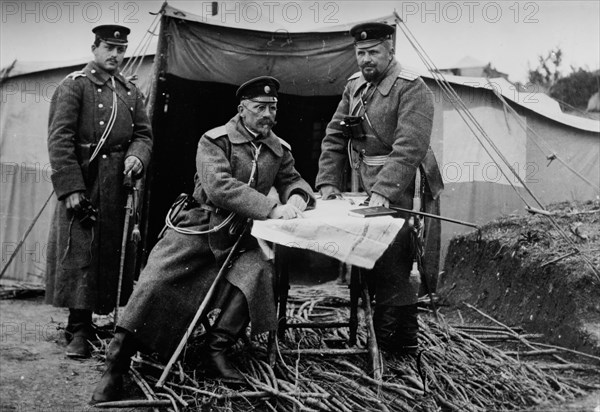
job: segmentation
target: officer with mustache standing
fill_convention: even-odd
[[[90,357],[89,341],[95,337],[91,313],[108,314],[115,308],[119,274],[122,236],[127,192],[123,187],[123,178],[127,173],[139,178],[146,169],[151,157],[152,139],[151,126],[146,114],[143,96],[136,86],[121,75],[119,69],[127,49],[129,29],[119,25],[103,25],[92,29],[96,39],[91,47],[94,59],[81,70],[69,74],[60,84],[52,97],[49,115],[48,150],[52,171],[51,180],[58,200],[49,235],[46,281],[46,302],[55,306],[69,308],[66,355],[75,358]],[[125,304],[133,288],[133,270],[124,273],[120,305]]]
[[[412,210],[417,167],[422,169],[426,178],[424,200],[430,203],[438,197],[443,185],[437,163],[429,146],[434,112],[432,94],[420,77],[401,68],[394,56],[393,27],[385,23],[371,22],[354,26],[350,31],[355,43],[355,54],[360,71],[350,77],[336,111],[326,130],[326,135],[323,140],[316,186],[325,200],[333,198],[342,190],[348,165],[355,169],[361,186],[370,195],[369,206],[386,206],[393,205]],[[374,326],[378,343],[384,351],[402,355],[416,353],[418,343],[417,300],[420,279],[410,276],[413,260],[409,227],[405,224],[394,242],[377,263],[369,277],[375,281],[375,300]]]

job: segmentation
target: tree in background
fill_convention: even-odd
[[[557,47],[554,49],[549,51],[546,56],[542,55],[538,55],[538,65],[534,70],[530,69],[528,71],[528,78],[529,84],[536,85],[543,92],[548,92],[551,88],[561,76],[560,71],[560,66],[562,62],[562,58],[563,54],[561,48]]]
[[[527,89],[531,90],[532,85],[535,91],[546,93],[559,102],[563,111],[581,110],[582,111],[586,109],[590,97],[600,89],[600,71],[593,72],[580,68],[570,67],[571,71],[570,75],[564,76],[561,73],[561,65],[563,58],[563,51],[557,46],[545,55],[538,55],[538,65],[534,70],[528,69],[528,79],[529,83]]]
[[[590,97],[600,89],[600,71],[592,72],[580,68],[577,70],[571,66],[572,72],[570,75],[561,78],[551,87],[549,95],[560,103],[563,111],[574,108],[580,110],[585,110],[588,104]],[[566,107],[568,104],[571,108]]]

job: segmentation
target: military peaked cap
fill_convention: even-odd
[[[266,103],[277,102],[278,92],[280,85],[279,81],[273,77],[269,76],[261,76],[247,81],[238,88],[236,92],[236,97],[240,100],[251,100],[257,102],[262,102]]]
[[[355,46],[359,48],[369,48],[377,45],[386,40],[391,39],[391,37],[394,32],[394,28],[386,23],[374,22],[370,22],[366,23],[363,23],[356,25],[350,29],[350,35],[354,37],[355,41]]]
[[[100,25],[91,30],[96,35],[96,39],[98,39],[112,45],[127,45],[128,41],[127,37],[130,32],[130,29],[126,27],[118,25]]]

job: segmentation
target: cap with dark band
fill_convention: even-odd
[[[278,101],[278,95],[277,93],[280,87],[279,81],[273,77],[269,76],[261,76],[247,81],[238,88],[236,92],[236,97],[240,100],[251,100],[256,102],[269,103]]]
[[[374,22],[369,22],[367,23],[363,23],[356,25],[350,29],[350,35],[354,37],[355,41],[355,46],[359,48],[369,48],[377,45],[386,40],[391,39],[394,32],[394,28],[386,23]]]
[[[91,30],[96,35],[96,39],[103,41],[108,44],[113,45],[127,45],[128,41],[127,37],[130,32],[130,29],[126,27],[118,25],[100,25]]]

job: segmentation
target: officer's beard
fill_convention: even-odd
[[[270,134],[269,133],[272,129],[277,123],[275,120],[267,119],[263,119],[258,121],[256,125],[258,129],[257,131],[261,136],[266,137]]]
[[[390,59],[390,60],[383,71],[378,70],[376,65],[374,65],[368,64],[361,67],[361,71],[366,81],[370,83],[371,82],[375,81],[383,77],[388,70],[393,60],[394,59]],[[364,68],[370,68],[375,69],[369,72],[365,72]]]
[[[380,76],[380,73],[375,67],[374,70],[369,72],[365,72],[364,67],[362,71],[363,76],[367,82],[371,82],[375,80]],[[371,66],[364,66],[367,67],[373,67]]]

